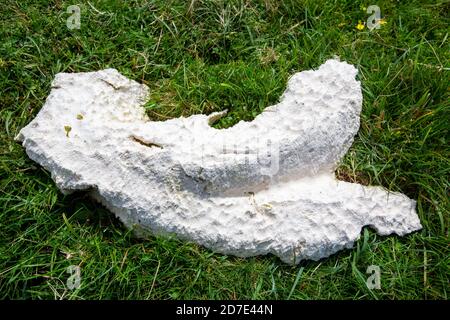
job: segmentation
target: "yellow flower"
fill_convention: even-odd
[[[365,26],[361,21],[359,21],[357,26],[356,27],[357,29],[361,31],[362,30],[366,27]]]
[[[378,22],[380,25],[386,24],[388,22],[384,19],[379,19]]]

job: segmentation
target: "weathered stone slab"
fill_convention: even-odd
[[[126,78],[113,69],[84,73],[59,73],[54,79],[51,92],[37,117],[18,134],[17,139],[22,142],[29,157],[47,169],[60,190],[65,193],[86,190],[120,218],[127,227],[134,228],[140,234],[172,234],[205,246],[215,251],[244,257],[272,253],[288,263],[297,263],[304,259],[316,260],[352,246],[364,226],[370,226],[382,235],[393,234],[403,235],[422,228],[415,210],[415,202],[402,194],[389,192],[380,187],[368,187],[336,180],[334,174],[338,162],[349,149],[358,130],[362,99],[360,83],[354,79],[358,71],[351,65],[330,59],[316,71],[303,71],[292,76],[279,103],[267,108],[251,122],[240,122],[229,129],[216,129],[210,126],[222,113],[177,118],[162,122],[148,121],[143,106],[149,94],[148,87]]]

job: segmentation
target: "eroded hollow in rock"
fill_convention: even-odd
[[[362,97],[360,82],[355,79],[357,71],[352,65],[335,60],[329,60],[317,69],[296,73],[289,79],[287,87],[278,104],[268,107],[250,123],[242,121],[227,129],[216,129],[209,125],[225,113],[196,115],[157,122],[147,120],[143,106],[148,96],[148,88],[123,76],[113,69],[84,73],[58,73],[54,79],[51,92],[36,118],[18,133],[17,139],[22,142],[29,157],[47,169],[60,190],[65,193],[86,190],[139,234],[172,234],[205,246],[217,252],[244,257],[272,253],[288,263],[296,263],[305,259],[317,260],[352,246],[364,226],[371,226],[381,235],[393,234],[403,235],[422,228],[415,210],[415,202],[402,194],[387,191],[380,187],[371,187],[335,180],[334,173],[338,163],[349,149],[359,128]]]

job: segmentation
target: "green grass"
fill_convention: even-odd
[[[19,1],[3,0],[0,14],[0,298],[69,299],[215,299],[447,299],[450,269],[448,232],[449,220],[449,52],[449,1],[318,1],[205,1],[93,1],[81,3],[81,30],[68,30],[66,7],[73,1]],[[286,265],[273,256],[242,259],[217,254],[191,243],[162,238],[136,239],[106,210],[82,193],[64,196],[57,190],[48,173],[27,158],[23,148],[12,139],[38,112],[49,93],[51,81],[56,73],[90,71],[111,67],[151,88],[151,99],[146,106],[150,117],[156,120],[229,109],[229,114],[217,126],[227,127],[242,119],[250,120],[279,98],[290,75],[298,71],[314,68],[335,55],[359,67],[364,99],[360,132],[337,172],[341,179],[373,185],[381,185],[416,199],[423,230],[401,238],[396,236],[382,237],[366,228],[355,247],[318,262],[306,261],[295,267]],[[386,22],[378,31],[358,30],[354,27],[369,16],[362,7],[377,3]],[[381,267],[381,290],[369,290],[365,284],[369,264]],[[80,289],[68,290],[66,268],[71,265],[80,266],[82,280]]]

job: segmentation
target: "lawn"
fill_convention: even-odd
[[[356,1],[350,0],[320,1],[269,0],[259,1],[142,1],[22,1],[2,0],[0,13],[0,299],[258,299],[448,299],[450,268],[449,239],[449,106],[449,12],[450,1]],[[93,71],[113,67],[125,75],[150,87],[152,96],[146,105],[149,117],[156,120],[229,109],[229,114],[218,123],[219,128],[230,126],[241,120],[251,120],[266,107],[277,102],[289,76],[296,72],[315,68],[334,55],[358,67],[364,97],[360,131],[336,174],[340,179],[370,185],[381,185],[391,190],[403,192],[415,201],[423,229],[406,237],[380,236],[366,227],[354,247],[317,262],[308,261],[290,267],[271,255],[245,259],[217,254],[191,243],[156,236],[146,240],[134,238],[111,213],[81,192],[66,196],[60,193],[47,172],[27,157],[22,147],[12,140],[20,129],[32,120],[44,103],[55,73]],[[379,29],[362,28],[370,15],[364,8],[378,4],[383,19]],[[371,265],[380,266],[381,289],[368,289],[366,269]],[[68,29],[67,6],[80,4],[80,29]],[[79,266],[81,287],[70,289],[68,266]]]

